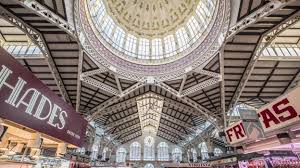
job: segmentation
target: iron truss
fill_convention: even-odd
[[[17,27],[25,33],[41,50],[44,55],[45,59],[46,59],[52,74],[53,74],[56,83],[60,91],[63,98],[66,102],[71,103],[71,101],[66,89],[60,76],[57,68],[52,57],[44,39],[44,38],[41,33],[30,26],[22,20],[17,17],[10,12],[6,9],[4,7],[0,6],[0,11],[1,17],[5,19]]]

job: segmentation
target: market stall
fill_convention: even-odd
[[[28,70],[23,66],[8,53],[4,49],[0,48],[0,125],[0,166],[7,168],[10,167],[25,167],[31,168],[32,166],[45,168],[49,167],[59,167],[64,164],[70,164],[63,159],[68,150],[83,146],[87,126],[87,122],[82,116],[75,112],[72,106],[67,103],[60,97],[54,93]]]

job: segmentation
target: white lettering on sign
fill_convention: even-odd
[[[295,122],[299,122],[300,120],[299,116],[300,114],[300,105],[299,101],[300,97],[300,87],[297,88],[286,95],[281,97],[277,99],[273,102],[263,107],[257,111],[258,117],[263,129],[264,129],[264,132],[269,132],[274,130],[283,128],[295,124]]]
[[[20,108],[20,106],[24,106],[27,108],[24,112],[28,114],[28,115],[32,115],[39,120],[43,121],[47,121],[46,123],[50,125],[59,129],[63,129],[66,124],[66,119],[68,116],[66,112],[61,109],[57,104],[53,103],[44,95],[35,88],[28,88],[23,95],[21,95],[22,91],[28,82],[19,77],[15,85],[14,86],[6,82],[9,78],[9,76],[14,72],[5,66],[3,64],[0,73],[0,90],[5,88],[6,85],[6,88],[11,90],[9,97],[5,101],[6,103],[16,108]],[[40,97],[39,103],[37,102]],[[30,100],[27,103],[26,100]],[[36,110],[34,111],[35,106]]]
[[[229,144],[235,144],[243,141],[247,139],[247,135],[246,135],[242,121],[240,121],[236,123],[231,125],[231,126],[225,129],[226,138]]]

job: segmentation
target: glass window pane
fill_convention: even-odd
[[[125,54],[127,54],[131,56],[135,56],[137,44],[137,38],[134,36],[130,34],[129,33],[126,39],[125,46]]]
[[[182,28],[180,29],[176,32],[176,36],[178,41],[178,45],[179,51],[182,51],[186,49],[189,45],[188,46],[189,38],[185,29],[183,28]]]
[[[22,47],[20,50],[19,54],[26,54],[26,53],[28,46],[25,45],[23,46]]]
[[[120,50],[123,50],[123,46],[126,34],[125,36],[125,34],[124,30],[118,27],[117,27],[113,37],[113,45],[112,43],[113,47],[114,47]]]
[[[152,54],[152,58],[156,59],[163,58],[163,52],[162,43],[161,39],[153,39],[152,42],[152,48],[151,46],[152,51],[151,49]]]
[[[175,40],[173,35],[170,35],[164,38],[165,48],[165,56],[168,57],[172,56],[176,54],[176,45]]]
[[[137,142],[133,142],[130,146],[130,160],[141,160],[141,147],[140,143]]]
[[[297,56],[297,54],[294,50],[294,49],[290,47],[286,49],[289,51],[289,52],[291,56]]]
[[[141,38],[143,39],[140,39],[139,43],[138,54],[138,58],[147,59],[149,59],[150,49],[150,43],[148,39]]]
[[[286,56],[291,56],[289,52],[286,48],[282,47],[281,49],[285,57]]]
[[[284,55],[281,50],[280,48],[276,47],[275,50],[277,54],[278,55],[272,55],[275,56],[284,56]]]

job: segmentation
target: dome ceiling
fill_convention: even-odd
[[[230,2],[224,0],[220,1],[214,0],[153,0],[110,0],[106,1],[102,0],[77,0],[75,6],[76,10],[75,14],[76,28],[78,35],[83,46],[90,56],[102,66],[112,70],[120,76],[131,80],[142,81],[149,77],[154,77],[156,81],[161,81],[168,80],[180,77],[186,73],[204,64],[214,56],[215,56],[221,45],[228,30],[230,14]]]
[[[149,38],[165,36],[165,35],[169,34],[186,22],[195,11],[199,0],[108,0],[104,2],[107,7],[108,12],[113,19],[118,23],[120,27],[135,35]]]

